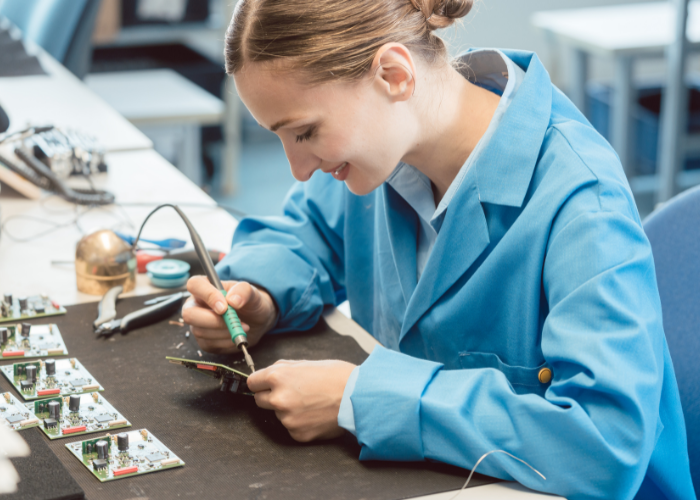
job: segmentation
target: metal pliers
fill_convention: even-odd
[[[107,292],[99,304],[98,309],[98,318],[93,322],[93,327],[97,336],[108,337],[116,333],[125,334],[132,330],[157,322],[170,316],[180,308],[183,299],[190,296],[189,292],[181,292],[168,296],[156,303],[128,314],[120,319],[116,319],[116,301],[123,288],[118,285]]]

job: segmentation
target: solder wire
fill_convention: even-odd
[[[167,207],[171,207],[178,213],[189,230],[191,239],[201,264],[210,282],[226,297],[226,292],[219,278],[212,261],[199,235],[194,227],[182,210],[177,205],[169,204],[162,204],[157,207],[147,215],[140,227],[132,247],[136,248],[143,229],[146,223],[153,214],[162,208]],[[243,352],[246,363],[253,373],[255,370],[253,361],[247,350],[247,336],[242,327],[235,309],[228,305],[223,317],[233,341],[238,348]]]
[[[459,496],[468,486],[474,473],[479,465],[485,458],[491,454],[496,453],[502,453],[526,465],[533,471],[539,475],[543,480],[547,480],[545,476],[529,464],[523,460],[503,450],[491,450],[480,457],[475,464],[462,488],[458,491],[448,500],[453,500]]]

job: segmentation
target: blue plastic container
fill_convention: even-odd
[[[658,149],[662,88],[657,86],[647,86],[638,88],[638,99],[632,110],[632,146],[635,175],[650,175],[656,172]],[[610,105],[612,98],[612,88],[602,84],[592,83],[587,86],[588,101],[587,105],[588,109],[587,117],[599,133],[610,141]],[[690,88],[688,132],[695,133],[700,132],[700,91],[698,85]],[[700,169],[700,156],[687,158],[684,165],[685,170]]]

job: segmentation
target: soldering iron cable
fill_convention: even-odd
[[[184,213],[177,205],[169,204],[162,204],[157,207],[148,214],[144,220],[139,230],[132,246],[135,250],[141,235],[141,233],[146,223],[153,214],[162,208],[167,207],[171,207],[176,211],[188,228],[193,245],[207,277],[213,286],[219,290],[225,296],[226,292],[215,269],[211,258],[198,233],[188,218]],[[246,363],[252,372],[255,371],[253,361],[247,350],[248,341],[247,336],[242,327],[236,312],[229,304],[227,310],[223,315],[223,319],[226,324],[232,339],[236,346],[243,352]]]

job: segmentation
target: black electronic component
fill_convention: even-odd
[[[129,448],[129,437],[127,433],[121,433],[117,435],[117,440],[118,450],[121,451],[127,451]]]
[[[57,420],[53,418],[46,418],[48,419],[44,419],[44,427],[47,429],[53,429],[57,428],[58,424]]]
[[[26,338],[29,337],[31,329],[31,324],[27,323],[21,323],[21,336]]]
[[[60,419],[61,411],[61,404],[57,401],[50,401],[48,404],[49,417],[57,420]]]
[[[21,312],[22,311],[24,311],[28,309],[28,299],[25,295],[24,297],[18,297],[18,300]]]
[[[34,365],[27,365],[25,369],[26,373],[26,380],[30,382],[35,383],[37,378],[37,367]]]
[[[97,459],[92,461],[94,470],[99,470],[106,469],[108,466],[108,462],[104,459]]]
[[[45,361],[45,367],[46,375],[48,376],[52,376],[56,374],[56,367],[55,360],[50,359]]]
[[[45,312],[45,307],[42,305],[35,305],[34,310],[36,314],[44,314]]]
[[[26,380],[22,380],[21,382],[20,380],[20,388],[22,392],[30,392],[32,391],[34,387],[34,383]]]
[[[7,305],[12,306],[13,302],[13,297],[11,293],[5,293],[4,296],[4,301]]]
[[[9,330],[6,328],[0,328],[0,344],[6,344],[9,340]]]
[[[103,440],[99,440],[95,445],[96,450],[98,457],[98,459],[106,459],[108,454],[108,442]]]
[[[81,396],[79,395],[71,395],[69,401],[69,410],[72,412],[78,412],[80,407]]]
[[[94,452],[94,447],[92,443],[87,443],[86,448],[86,454],[90,454]]]

